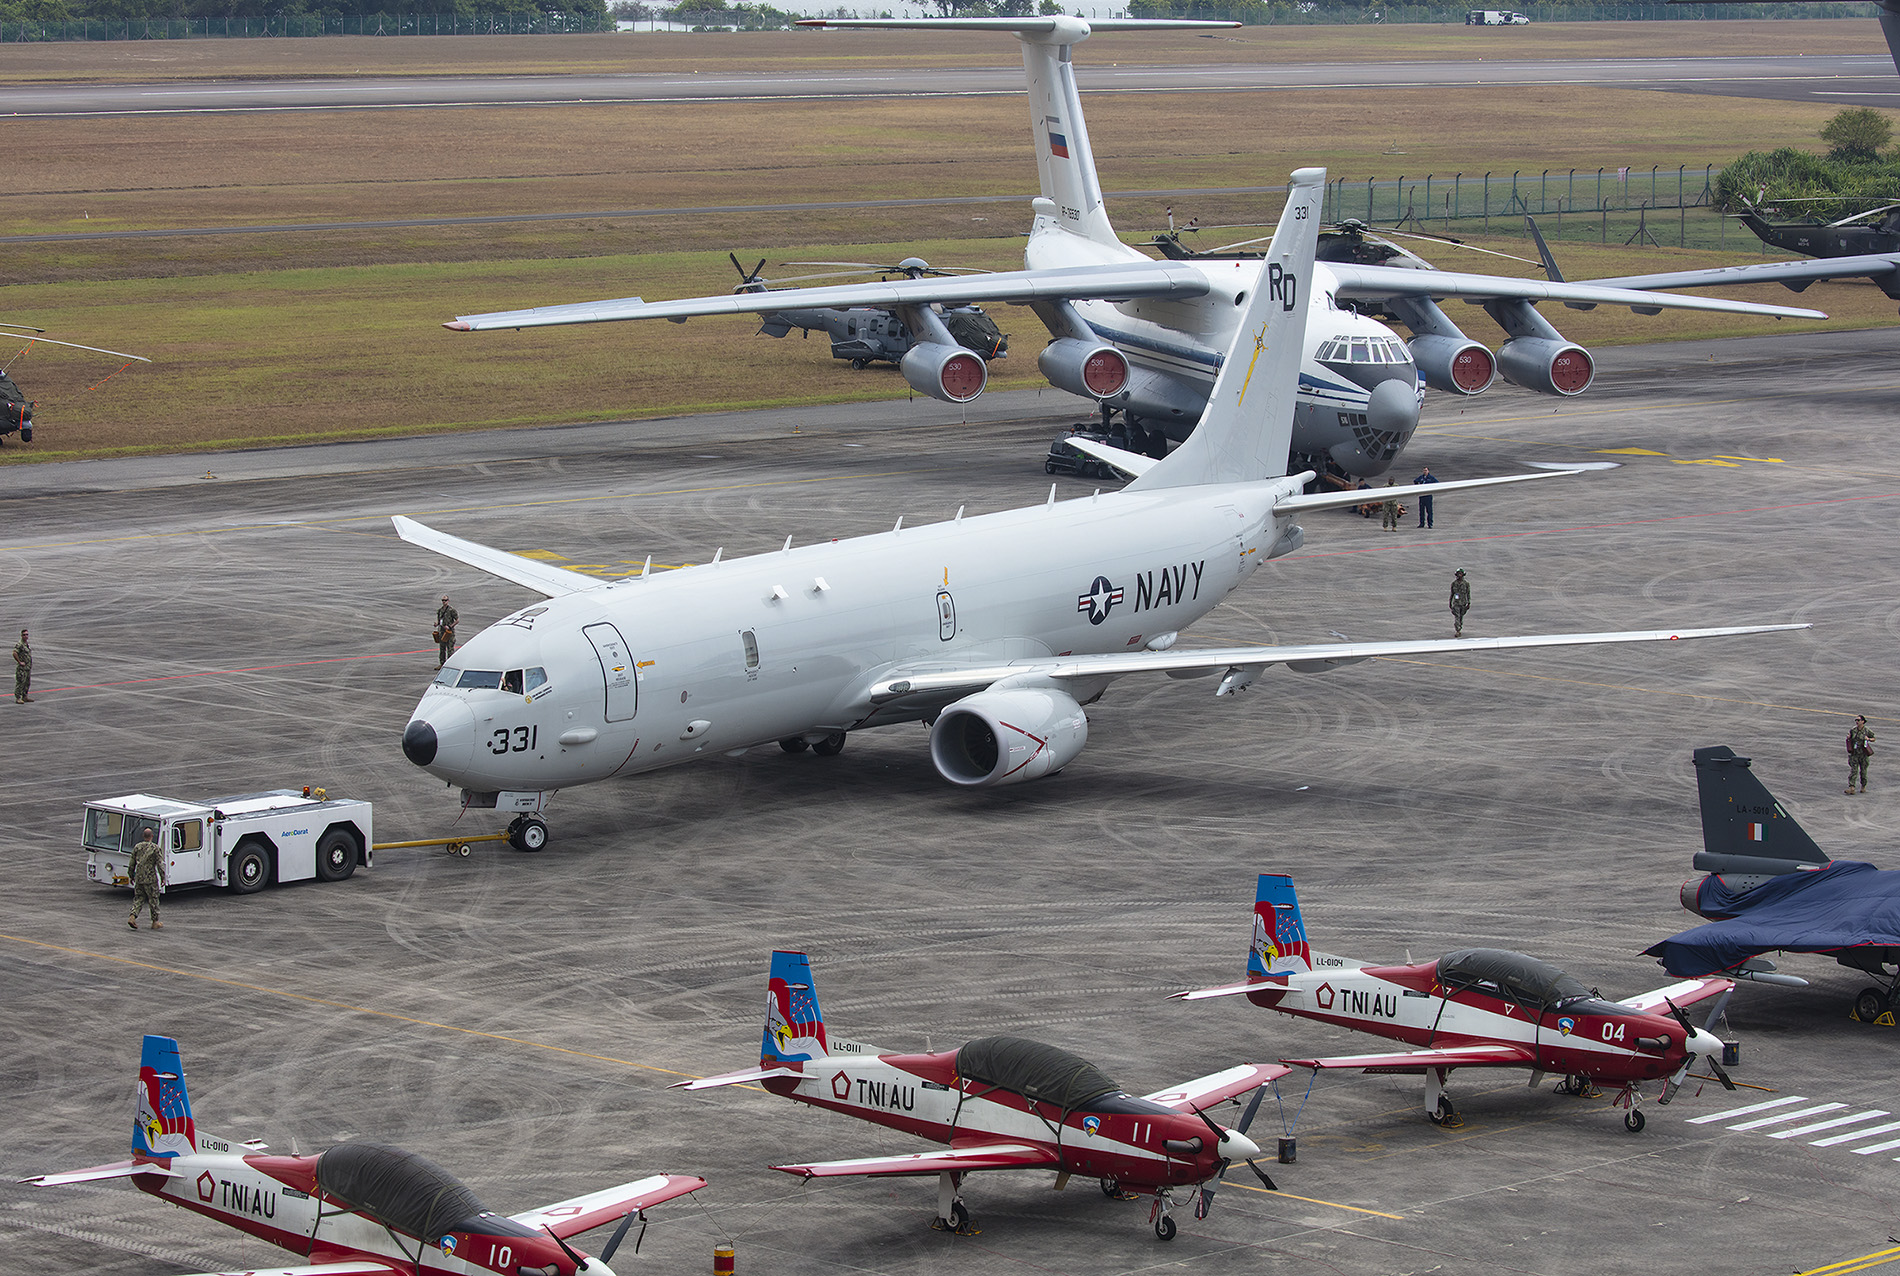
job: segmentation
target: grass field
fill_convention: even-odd
[[[653,298],[721,291],[734,281],[726,250],[753,259],[925,257],[948,264],[1017,266],[1035,176],[1020,97],[919,101],[372,111],[10,122],[4,229],[14,235],[567,213],[556,221],[0,244],[5,316],[51,328],[55,337],[140,352],[156,360],[90,389],[114,364],[39,346],[7,366],[41,403],[39,440],[0,452],[8,460],[670,414],[716,408],[886,397],[905,389],[893,370],[850,372],[820,342],[758,338],[746,319],[452,335],[438,326],[453,314],[635,293]],[[1355,180],[1442,173],[1722,163],[1743,149],[1811,145],[1832,107],[1628,91],[1463,89],[1446,92],[1089,95],[1086,107],[1106,189],[1125,192],[1277,185],[1292,167],[1316,162]],[[1005,39],[770,33],[760,35],[351,39],[0,46],[0,81],[733,68],[753,56],[784,65],[1008,65],[1015,55]],[[1457,28],[1248,28],[1227,37],[1105,38],[1082,47],[1077,60],[1138,52],[1144,61],[1470,57],[1474,39],[1508,54],[1614,55],[1639,38],[1644,52],[1872,51],[1880,40],[1871,22],[1549,25],[1515,32]],[[1586,344],[1765,331],[1770,321],[1558,311],[1563,331]],[[1113,196],[1110,215],[1133,240],[1162,226],[1164,204],[1213,226],[1271,220],[1279,197]],[[1734,253],[1626,251],[1583,242],[1596,225],[1566,227],[1563,263],[1572,278],[1761,259],[1747,242]],[[593,217],[588,212],[973,195],[1004,201],[907,209]],[[1868,286],[1815,287],[1800,298],[1850,327],[1894,322],[1894,304]],[[1018,353],[992,370],[997,387],[1033,386],[1042,328],[1023,310],[998,315]],[[1480,315],[1473,335],[1497,338]],[[1753,299],[1790,301],[1777,287]]]

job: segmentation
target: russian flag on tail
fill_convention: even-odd
[[[1066,137],[1060,133],[1050,130],[1048,134],[1049,144],[1052,155],[1065,159],[1070,158]]]

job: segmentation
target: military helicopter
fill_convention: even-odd
[[[760,334],[783,338],[794,328],[828,332],[834,359],[848,360],[854,370],[861,370],[876,361],[897,365],[917,342],[905,320],[895,311],[878,307],[793,309],[763,314]],[[989,273],[975,268],[937,268],[914,256],[892,265],[842,262],[787,262],[793,266],[832,266],[844,268],[821,274],[768,280],[763,277],[764,258],[748,272],[731,252],[728,256],[743,280],[734,293],[768,292],[772,284],[872,273],[910,279],[957,274]],[[987,361],[1007,357],[1008,339],[979,306],[946,307],[935,313],[954,342]]]
[[[0,342],[14,337],[28,343],[10,357],[0,362],[0,444],[6,436],[17,433],[21,442],[32,442],[34,435],[34,411],[38,402],[28,398],[9,374],[9,367],[36,344],[45,344],[109,355],[139,362],[151,362],[144,357],[44,337],[46,329],[0,320]]]
[[[1757,206],[1744,202],[1744,211],[1738,215],[1743,224],[1768,246],[1817,258],[1828,258],[1900,252],[1900,203],[1889,204],[1827,223],[1814,219],[1777,223],[1768,221]],[[1878,218],[1870,224],[1856,224]]]

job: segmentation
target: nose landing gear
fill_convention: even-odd
[[[526,852],[538,852],[546,846],[550,836],[549,825],[537,815],[522,815],[515,818],[508,827],[507,836],[509,844],[516,850]]]

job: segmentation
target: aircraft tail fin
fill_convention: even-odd
[[[1824,864],[1830,859],[1752,772],[1750,758],[1740,757],[1728,746],[1695,749],[1693,758],[1697,773],[1704,851],[1694,859],[1697,870],[1776,874]]]
[[[134,1158],[164,1158],[196,1152],[196,1136],[178,1043],[170,1037],[145,1035],[138,1074],[137,1105],[132,1140]]]
[[[807,1061],[830,1053],[826,1030],[814,987],[808,955],[800,952],[774,951],[770,965],[766,1018],[761,1047],[760,1067],[773,1067],[786,1063]]]
[[[1235,340],[1218,373],[1199,426],[1185,442],[1123,490],[1253,482],[1286,475],[1302,361],[1326,175],[1324,168],[1303,168],[1292,173],[1287,199],[1252,295],[1236,299],[1245,307]]]
[[[1311,950],[1304,927],[1292,877],[1284,875],[1261,874],[1258,880],[1252,939],[1247,963],[1248,981],[1312,970]]]

